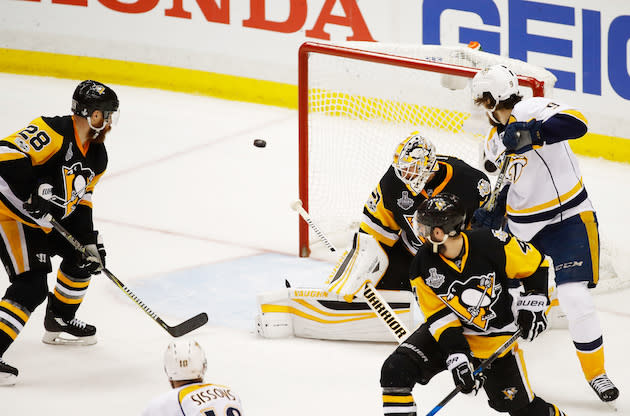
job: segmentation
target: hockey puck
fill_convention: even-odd
[[[254,145],[254,146],[262,148],[266,147],[266,141],[262,139],[255,139],[253,143]]]

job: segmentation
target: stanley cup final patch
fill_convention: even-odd
[[[480,179],[477,185],[477,187],[479,194],[483,199],[491,193],[491,185],[489,181],[485,179]]]
[[[402,194],[401,198],[397,199],[397,202],[398,206],[404,210],[408,210],[409,209],[413,206],[414,202],[414,200],[408,196],[408,191],[403,191]]]

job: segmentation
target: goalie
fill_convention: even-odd
[[[313,338],[382,341],[393,340],[384,325],[374,315],[365,303],[353,299],[361,296],[361,291],[368,280],[374,284],[397,314],[404,314],[406,324],[411,324],[410,304],[413,300],[409,278],[409,267],[416,252],[424,243],[414,229],[416,210],[423,201],[442,192],[448,192],[459,196],[466,213],[466,225],[470,224],[474,211],[484,204],[491,192],[491,186],[486,174],[451,156],[437,155],[434,144],[418,132],[414,132],[397,146],[392,163],[368,198],[364,208],[359,231],[354,235],[351,248],[343,254],[332,272],[325,289],[310,290],[310,296],[304,291],[289,290],[289,299],[284,299],[281,294],[259,297],[260,313],[258,320],[258,332],[265,337],[283,336],[287,333]],[[293,329],[279,321],[269,321],[275,315],[264,314],[273,311],[285,312],[292,321]]]

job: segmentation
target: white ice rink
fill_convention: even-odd
[[[288,206],[297,196],[297,112],[290,110],[161,91],[115,86],[121,102],[121,119],[108,138],[109,166],[95,193],[95,224],[105,237],[108,268],[171,325],[202,311],[209,312],[210,324],[190,334],[202,344],[208,356],[207,381],[230,385],[242,398],[246,415],[271,416],[382,415],[379,381],[380,366],[396,344],[318,341],[302,339],[263,340],[253,330],[256,292],[282,288],[285,278],[297,285],[321,285],[331,266],[321,261],[297,259],[297,215]],[[152,397],[170,388],[162,371],[162,355],[170,337],[104,276],[95,277],[78,317],[97,326],[99,343],[92,347],[59,347],[42,344],[44,306],[40,307],[3,358],[21,371],[17,386],[0,389],[0,415],[137,415]],[[557,404],[571,416],[614,415],[595,395],[583,379],[567,330],[551,330],[524,348],[532,387],[542,397]],[[630,166],[580,157],[584,179],[599,216],[600,228],[618,273],[627,275],[630,262],[627,233],[630,229],[629,202]],[[40,115],[68,115],[71,95],[78,81],[0,74],[0,138],[18,130]],[[608,373],[621,390],[617,415],[630,415],[630,369],[627,340],[630,323],[630,289],[596,296],[605,339]],[[422,416],[453,388],[451,374],[441,373],[428,385],[413,390]],[[485,393],[476,397],[458,396],[438,414],[468,416],[498,414],[487,407]],[[255,137],[268,140],[266,149],[251,146]],[[4,293],[8,280],[2,271],[0,293]]]

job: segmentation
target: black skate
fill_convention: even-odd
[[[50,300],[49,300],[44,321],[45,332],[42,341],[45,343],[55,345],[91,345],[96,344],[96,329],[95,327],[75,318],[69,320],[65,320],[59,317],[55,317],[50,306]]]
[[[619,391],[605,373],[601,375],[596,377],[589,382],[590,385],[599,397],[603,402],[611,402],[617,399],[619,395]]]
[[[16,384],[18,374],[18,370],[11,366],[6,363],[0,358],[0,386],[11,386]]]

